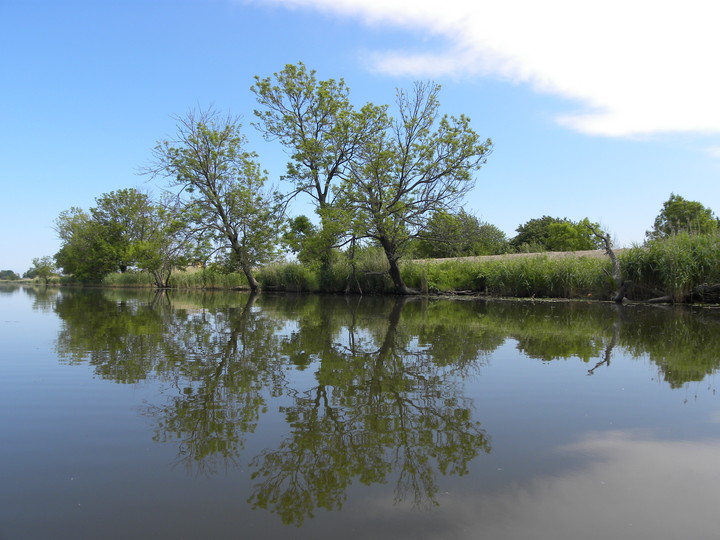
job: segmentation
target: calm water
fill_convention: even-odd
[[[720,313],[714,311],[571,303],[527,303],[311,296],[250,296],[240,293],[168,293],[0,288],[0,539],[346,538],[443,539],[715,539],[720,523],[720,399],[716,392],[720,353]]]

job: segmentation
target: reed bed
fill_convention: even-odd
[[[609,261],[599,257],[556,258],[543,253],[532,257],[469,261],[453,260],[433,264],[423,263],[408,263],[404,268],[410,285],[422,289],[426,287],[429,291],[450,291],[464,290],[482,292],[495,296],[565,298],[592,297],[605,297],[610,291],[610,284],[608,278],[610,267]]]
[[[702,235],[690,234],[682,232],[664,239],[650,241],[644,246],[636,246],[625,251],[620,258],[625,278],[633,282],[633,292],[640,300],[659,296],[669,296],[675,301],[683,301],[698,286],[720,283],[720,234],[716,233]]]

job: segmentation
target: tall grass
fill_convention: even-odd
[[[129,270],[123,273],[112,273],[107,275],[102,281],[101,285],[111,287],[153,287],[153,282],[152,277],[148,272]]]
[[[644,246],[636,246],[625,251],[620,258],[625,278],[633,281],[634,292],[643,300],[655,296],[669,296],[675,301],[684,301],[692,290],[701,285],[720,283],[720,233],[699,235],[682,232],[669,237],[650,241]]]
[[[307,292],[319,290],[319,277],[317,269],[310,266],[301,264],[297,262],[276,262],[263,267],[257,272],[257,278],[264,289],[282,290],[292,292]]]
[[[420,262],[408,263],[403,266],[404,277],[410,286],[423,290],[438,291],[464,290],[481,291],[491,295],[519,297],[561,297],[566,298],[589,297],[604,297],[609,293],[611,286],[608,279],[610,264],[607,259],[595,257],[579,257],[553,258],[546,255],[528,257],[490,260],[485,261],[457,260],[438,262]]]
[[[388,264],[382,251],[376,248],[366,248],[358,251],[352,260],[340,253],[335,253],[330,268],[322,268],[318,265],[304,265],[297,262],[275,262],[259,269],[257,277],[263,288],[288,291],[326,292],[335,293],[349,292],[369,294],[390,293],[394,289],[387,273]]]
[[[242,289],[249,288],[247,280],[244,274],[238,272],[228,273],[221,272],[210,268],[186,271],[180,270],[173,272],[169,282],[170,287],[182,289],[195,289],[199,288],[210,289]]]
[[[402,265],[402,275],[407,285],[423,292],[469,290],[473,291],[484,290],[483,278],[479,273],[480,265],[476,262],[459,259],[439,262],[407,262]]]
[[[481,263],[480,275],[484,281],[486,291],[491,294],[501,296],[562,298],[595,297],[605,298],[611,290],[608,278],[610,263],[607,259],[595,257],[575,257],[552,258],[544,254],[534,257],[489,261]]]
[[[248,286],[245,276],[240,273],[224,273],[209,269],[193,269],[189,270],[177,270],[173,272],[169,281],[170,287],[181,289],[195,289],[199,288],[214,289],[225,289],[244,288]],[[154,287],[154,282],[152,277],[148,272],[129,270],[123,273],[113,273],[106,276],[100,284],[101,286],[134,288],[141,287]]]

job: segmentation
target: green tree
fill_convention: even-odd
[[[265,190],[266,173],[260,169],[256,154],[245,150],[246,139],[242,134],[239,120],[230,116],[222,117],[213,109],[198,112],[192,111],[178,121],[176,139],[159,141],[154,151],[154,162],[145,172],[168,177],[171,185],[180,189],[178,196],[197,233],[209,234],[218,243],[219,249],[228,249],[235,264],[245,275],[252,291],[260,288],[252,272],[255,266],[270,259],[274,254],[284,210],[277,193]]]
[[[32,273],[34,278],[38,278],[44,281],[45,285],[49,284],[49,279],[58,271],[52,257],[48,256],[45,256],[40,258],[33,258],[32,263],[32,267],[28,270],[28,274]]]
[[[569,251],[592,250],[602,247],[601,241],[593,234],[592,229],[600,230],[599,225],[590,222],[587,218],[574,222],[566,218],[555,218],[548,216],[530,220],[516,229],[518,233],[510,242],[513,248],[520,251]]]
[[[473,173],[483,165],[492,147],[491,139],[481,141],[479,136],[470,126],[470,119],[464,116],[438,118],[440,85],[432,83],[416,83],[413,92],[397,91],[398,118],[391,122],[387,122],[388,128],[363,146],[361,158],[351,169],[339,192],[339,198],[352,214],[354,220],[353,229],[357,236],[371,239],[381,245],[389,264],[389,273],[398,294],[407,294],[412,292],[403,281],[398,264],[411,239],[415,238],[426,228],[428,220],[435,212],[452,209],[474,185]]]
[[[121,189],[102,195],[96,199],[97,206],[90,209],[91,218],[105,231],[106,238],[112,242],[115,253],[119,261],[120,270],[124,272],[128,267],[134,265],[133,243],[145,237],[153,206],[148,196],[134,189]]]
[[[117,239],[112,236],[118,231],[113,227],[111,232],[94,220],[90,214],[79,208],[73,207],[68,210],[61,212],[55,222],[56,230],[61,241],[61,247],[54,257],[58,267],[62,269],[64,273],[71,274],[81,282],[99,282],[109,273],[120,270],[122,266],[122,258],[115,247]]]
[[[385,108],[367,104],[357,111],[350,102],[348,88],[343,80],[318,80],[314,70],[308,70],[303,63],[285,65],[283,70],[267,78],[255,77],[255,83],[251,88],[263,110],[255,110],[254,114],[259,120],[255,125],[267,140],[277,140],[290,152],[291,160],[287,165],[287,172],[283,178],[293,183],[294,187],[291,198],[301,193],[310,197],[321,220],[321,227],[317,241],[321,246],[323,267],[329,266],[331,249],[347,228],[343,214],[332,210],[334,201],[332,188],[348,175],[362,148],[386,127]]]
[[[305,215],[301,215],[288,220],[286,229],[282,236],[282,240],[291,252],[296,255],[299,261],[305,264],[310,264],[319,258],[319,249],[321,249],[321,242],[318,229]]]
[[[5,280],[12,281],[20,279],[20,276],[13,271],[11,270],[1,270],[0,273],[0,280]]]
[[[434,212],[428,221],[426,229],[422,231],[414,245],[413,256],[420,258],[442,258],[500,254],[506,252],[508,246],[507,239],[504,233],[494,225],[482,221],[462,209],[456,213],[442,211]]]
[[[717,231],[720,227],[720,220],[716,218],[710,208],[706,208],[700,203],[696,201],[690,201],[672,193],[664,205],[654,222],[653,229],[645,233],[648,240],[668,237],[682,231],[694,234],[704,234]]]
[[[190,248],[190,232],[181,213],[166,202],[154,203],[147,194],[131,188],[107,193],[96,199],[97,205],[87,213],[75,208],[61,214],[57,221],[57,229],[63,243],[60,251],[56,256],[59,265],[83,281],[99,281],[108,273],[119,270],[124,272],[132,265],[151,274],[157,287],[167,287],[172,269],[186,263],[186,253]]]
[[[190,230],[187,216],[179,206],[175,204],[170,196],[158,203],[153,202],[148,195],[131,188],[118,190],[104,195],[97,200],[98,206],[90,211],[94,219],[110,230],[117,229],[118,251],[124,263],[123,268],[132,265],[151,274],[156,287],[165,288],[169,286],[169,280],[173,269],[187,264],[189,255],[193,248],[193,231]]]

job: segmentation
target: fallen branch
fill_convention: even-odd
[[[681,298],[680,302],[687,303],[697,300],[705,301],[707,295],[715,293],[720,293],[720,284],[709,285],[704,284],[695,288]],[[648,303],[674,303],[675,301],[674,297],[670,295],[664,295],[648,300]]]
[[[612,247],[612,242],[609,233],[604,234],[591,225],[587,225],[592,234],[602,242],[604,247],[605,252],[610,258],[612,265],[612,272],[611,276],[615,284],[615,288],[616,290],[611,299],[617,303],[621,303],[625,297],[628,289],[631,284],[629,281],[623,281],[620,263]]]

